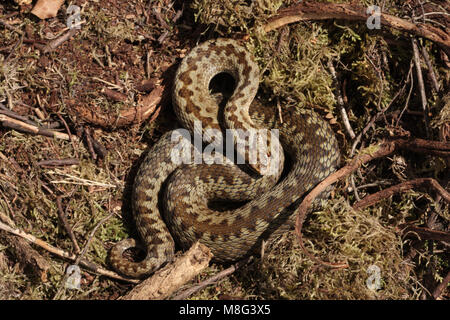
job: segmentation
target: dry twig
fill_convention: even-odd
[[[55,159],[43,160],[36,163],[36,165],[46,167],[65,166],[75,165],[79,165],[80,161],[78,159],[72,158],[68,158],[70,159]]]
[[[372,205],[397,193],[409,190],[413,188],[419,187],[432,188],[442,196],[446,201],[450,203],[450,195],[435,179],[431,178],[420,178],[404,182],[399,184],[383,190],[367,196],[360,201],[356,202],[353,206],[353,210],[359,210]]]
[[[206,287],[217,282],[233,273],[241,267],[245,265],[249,262],[251,258],[246,258],[236,263],[230,267],[209,278],[194,286],[176,295],[172,300],[183,300],[189,298],[193,294]]]
[[[435,299],[439,299],[443,290],[447,287],[450,281],[450,272],[448,272],[446,276],[443,280],[436,288],[433,292],[432,295]]]
[[[0,24],[4,26],[4,27],[17,33],[20,35],[23,35],[24,34],[23,31],[13,26],[2,19],[0,19]]]
[[[56,201],[58,212],[58,216],[62,224],[69,236],[74,246],[75,253],[78,254],[80,253],[80,248],[77,241],[72,229],[72,228],[69,224],[67,218],[66,213],[63,209],[62,205],[61,196],[56,197]]]
[[[448,232],[441,231],[429,229],[430,228],[420,227],[408,224],[403,224],[399,226],[399,229],[401,229],[401,233],[405,236],[409,234],[413,234],[417,235],[420,239],[433,240],[446,242],[450,244],[450,233]]]
[[[66,41],[67,41],[73,37],[79,30],[75,28],[73,28],[71,29],[63,35],[49,42],[43,49],[43,53],[47,53],[53,51]]]
[[[440,89],[439,83],[436,77],[436,75],[433,69],[433,65],[432,64],[428,53],[425,46],[422,46],[421,49],[422,55],[427,66],[429,75],[435,91],[439,93]]]
[[[19,120],[10,117],[0,113],[0,123],[5,127],[17,130],[18,131],[39,135],[66,140],[70,140],[70,138],[67,134],[47,129],[35,126]],[[76,141],[76,136],[72,138]]]
[[[351,139],[355,139],[356,136],[350,124],[346,110],[344,104],[344,102],[337,77],[336,72],[333,65],[331,61],[329,61],[328,66],[330,70],[336,88],[335,88],[338,105],[341,115],[344,126]]]
[[[416,67],[416,71],[418,82],[419,89],[421,98],[423,115],[424,115],[425,124],[425,128],[427,137],[429,137],[428,118],[428,112],[427,99],[425,89],[422,72],[419,52],[416,40],[413,37],[411,40],[413,50],[414,62]]]
[[[32,274],[36,276],[43,282],[47,282],[47,273],[50,268],[50,264],[41,254],[31,247],[29,243],[23,239],[19,237],[5,233],[1,233],[0,238],[2,243],[8,243],[8,250],[13,253],[14,256],[23,270],[26,267],[30,267]]]

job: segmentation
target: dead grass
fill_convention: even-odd
[[[23,42],[9,57],[8,51],[0,51],[0,100],[13,110],[43,124],[34,111],[36,107],[46,112],[46,119],[56,121],[58,113],[66,119],[73,133],[83,125],[71,108],[70,100],[95,107],[100,112],[115,112],[135,102],[141,93],[135,88],[143,79],[167,77],[185,47],[189,49],[197,40],[219,35],[229,37],[248,32],[247,48],[254,54],[263,74],[258,97],[265,101],[274,101],[284,108],[299,104],[314,109],[331,122],[338,137],[345,162],[352,144],[340,123],[332,81],[327,65],[331,59],[346,85],[347,110],[355,132],[360,132],[371,116],[388,105],[404,84],[411,60],[410,41],[400,34],[370,32],[363,24],[344,22],[298,23],[264,35],[258,28],[287,1],[257,0],[248,8],[248,1],[195,0],[184,5],[184,16],[176,23],[171,22],[182,5],[164,0],[112,1],[107,11],[99,2],[72,1],[83,8],[82,15],[87,22],[77,36],[46,56],[36,47]],[[425,297],[430,284],[425,276],[433,274],[431,286],[439,282],[449,269],[447,248],[439,243],[400,238],[397,226],[407,220],[422,224],[432,212],[437,212],[438,222],[448,229],[448,207],[429,195],[412,191],[392,198],[360,212],[353,211],[349,205],[356,197],[346,181],[336,187],[334,198],[321,210],[309,215],[303,230],[307,249],[328,262],[346,261],[350,268],[334,270],[316,265],[299,248],[293,232],[287,233],[266,248],[264,259],[255,258],[253,262],[222,281],[196,294],[192,299],[217,299],[227,295],[247,299],[417,299]],[[130,211],[130,187],[142,152],[164,132],[176,125],[170,106],[166,106],[156,122],[112,130],[95,129],[95,138],[108,149],[107,158],[96,162],[92,159],[86,145],[20,133],[0,127],[0,152],[8,161],[0,157],[0,211],[10,217],[20,229],[69,252],[73,252],[73,245],[58,220],[55,197],[63,196],[63,205],[80,247],[84,247],[93,228],[111,212],[117,211],[96,233],[86,253],[86,258],[108,268],[107,254],[112,245],[119,240],[136,234]],[[46,282],[32,278],[9,251],[7,243],[0,243],[0,299],[52,299],[61,287],[65,270],[69,263],[36,248],[52,264]],[[354,177],[357,186],[376,182],[381,184],[358,189],[361,197],[404,179],[427,176],[448,180],[448,162],[432,157],[419,157],[407,153],[377,161],[362,170]],[[60,299],[113,299],[125,293],[131,286],[83,271],[82,290],[63,290]],[[27,37],[48,40],[64,28],[64,15],[45,21],[31,20],[18,13],[16,27],[27,32]],[[429,96],[433,139],[449,137],[449,97]],[[384,136],[397,133],[393,120],[404,107],[408,93],[407,89],[390,108],[391,114],[384,122],[380,121],[363,139],[366,146]],[[433,46],[427,44],[443,88],[448,91],[450,74]],[[81,165],[61,168],[45,168],[35,165],[41,159],[79,158]],[[422,124],[415,115],[405,114],[399,126],[421,138],[424,134]],[[373,265],[380,267],[382,288],[373,292],[367,288],[368,268]],[[119,89],[129,97],[126,103],[112,102],[99,92],[105,86]],[[14,31],[0,27],[0,47],[17,43],[21,38]],[[404,12],[400,1],[386,1],[386,10],[392,13]],[[224,267],[214,264],[195,280],[205,279]],[[417,112],[420,99],[414,89],[409,101],[410,109]],[[0,17],[13,9],[0,4]],[[167,30],[169,35],[160,43],[160,38]],[[153,8],[159,8],[163,23]]]

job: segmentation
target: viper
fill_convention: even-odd
[[[306,193],[337,169],[340,157],[337,140],[330,126],[313,111],[300,106],[281,108],[281,118],[278,109],[258,103],[255,98],[259,85],[259,69],[252,56],[237,40],[219,38],[204,42],[193,48],[182,60],[175,75],[172,93],[173,108],[184,131],[171,131],[164,134],[148,152],[141,164],[135,178],[132,194],[132,210],[145,252],[144,260],[134,262],[123,257],[124,250],[137,246],[135,239],[125,239],[116,244],[111,251],[110,260],[114,268],[122,274],[132,277],[141,277],[151,274],[174,257],[176,243],[183,248],[188,248],[198,240],[210,248],[217,262],[235,261],[260,250],[263,241],[269,241],[292,227],[295,219],[295,210]],[[174,150],[179,150],[181,145],[188,154],[187,160],[191,160],[196,152],[200,152],[201,158],[206,159],[205,149],[200,150],[182,132],[202,137],[205,144],[219,145],[229,141],[236,146],[247,138],[242,133],[268,129],[267,142],[252,144],[258,148],[267,147],[252,163],[250,148],[243,148],[240,155],[244,164],[235,164],[229,155],[221,155],[218,151],[207,155],[214,158],[213,163],[194,163],[187,161],[174,161]],[[234,81],[234,90],[223,105],[210,92],[211,81],[221,74],[228,74]],[[277,144],[282,145],[272,153],[271,147]],[[231,132],[230,138],[226,133],[228,128]],[[268,174],[262,171],[269,168]]]

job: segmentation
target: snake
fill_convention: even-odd
[[[175,258],[177,248],[187,249],[198,241],[210,248],[214,260],[220,263],[234,262],[261,251],[261,246],[291,229],[295,221],[295,212],[305,195],[324,179],[337,169],[340,159],[338,143],[331,126],[315,112],[300,105],[280,109],[255,99],[259,87],[260,70],[253,56],[238,40],[223,38],[206,40],[194,47],[181,61],[175,75],[171,93],[173,109],[182,128],[166,132],[145,154],[134,179],[131,201],[133,215],[141,241],[131,238],[122,240],[114,245],[110,253],[110,262],[114,269],[126,276],[140,278],[148,276]],[[255,148],[266,147],[257,157],[250,158],[249,146],[229,154],[222,154],[219,145],[236,146],[247,138],[241,134],[253,130],[268,131],[266,144],[253,140]],[[232,92],[226,97],[219,98],[211,92],[211,82],[232,79]],[[142,261],[133,261],[123,255],[125,251],[139,246],[146,252]],[[188,155],[181,159],[173,156],[182,151]],[[329,193],[323,192],[322,198],[328,197]],[[194,143],[197,136],[201,143]]]

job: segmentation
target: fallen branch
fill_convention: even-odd
[[[107,156],[108,152],[104,146],[93,137],[93,133],[89,127],[83,127],[83,130],[86,143],[88,147],[88,149],[91,155],[94,160],[97,160],[98,158],[103,159]]]
[[[36,163],[36,165],[46,167],[62,166],[79,165],[80,161],[78,159],[72,158],[68,158],[70,159],[55,159],[43,160]]]
[[[422,105],[422,109],[424,117],[425,125],[426,136],[429,137],[429,131],[428,110],[427,97],[426,95],[425,88],[422,71],[420,58],[419,51],[417,44],[417,41],[413,38],[412,37],[411,42],[413,50],[414,63],[416,68],[416,72],[421,99]]]
[[[47,280],[47,272],[50,268],[50,265],[47,260],[43,257],[34,249],[23,239],[14,235],[5,233],[0,235],[0,239],[4,239],[3,243],[8,243],[9,249],[13,252],[14,256],[18,259],[20,265],[24,268],[24,266],[29,266],[34,274],[38,276],[41,281],[46,282]],[[14,223],[7,215],[0,212],[0,220],[4,222],[9,224],[14,225]]]
[[[4,233],[6,234],[0,234],[1,242],[8,244],[8,249],[14,256],[17,260],[21,270],[25,269],[30,270],[32,274],[38,278],[43,282],[46,282],[48,277],[48,271],[50,268],[50,263],[38,252],[30,246],[28,242],[21,238],[16,236]]]
[[[19,35],[23,35],[23,31],[13,26],[2,19],[0,19],[0,25],[2,25],[6,28],[15,32],[19,34]]]
[[[94,236],[99,227],[105,223],[114,213],[115,212],[111,212],[111,213],[100,221],[93,229],[90,234],[82,251],[78,254],[76,259],[73,264],[73,265],[78,266],[84,258],[83,258],[85,255]],[[66,286],[67,280],[69,279],[70,275],[66,270],[64,277],[61,282],[62,285],[59,288],[54,298],[55,299],[59,298],[61,294]]]
[[[434,88],[435,92],[439,92],[440,90],[440,86],[435,73],[433,69],[433,65],[432,64],[429,55],[425,46],[422,46],[421,48],[421,52],[428,69],[428,73]]]
[[[329,67],[332,77],[333,80],[335,84],[336,98],[341,115],[344,126],[351,139],[355,139],[356,136],[351,126],[346,110],[344,105],[344,101],[342,97],[342,93],[341,93],[339,81],[338,81],[335,69],[331,61],[329,61],[328,67]]]
[[[208,266],[212,256],[210,249],[204,245],[198,242],[196,242],[184,255],[178,258],[172,263],[159,270],[151,277],[145,280],[141,283],[137,285],[128,293],[120,298],[122,300],[132,300],[163,299],[169,296],[183,285],[199,274],[202,270]]]
[[[441,157],[446,158],[450,157],[450,142],[434,141],[416,138],[412,139],[406,139],[402,138],[397,140],[396,138],[395,143],[397,147],[419,153],[427,154]]]
[[[357,146],[360,142],[362,138],[362,136],[366,134],[371,127],[373,127],[374,123],[385,114],[385,113],[393,104],[396,99],[403,93],[406,88],[406,86],[410,80],[409,80],[412,75],[413,62],[411,60],[410,66],[406,80],[404,86],[398,91],[396,93],[388,105],[382,110],[373,116],[371,118],[363,129],[354,140],[353,144],[351,149],[350,156],[353,156],[355,152]],[[409,100],[409,96],[411,92],[411,90],[410,91],[407,100]],[[411,85],[411,89],[412,89],[412,83]],[[407,107],[408,103],[406,103]]]
[[[25,122],[15,119],[3,114],[0,114],[0,123],[5,127],[16,130],[21,132],[28,133],[45,136],[55,138],[66,140],[70,140],[70,138],[67,134],[47,129],[35,126]],[[73,139],[77,139],[74,136]]]
[[[327,266],[341,268],[347,265],[344,263],[333,263],[325,262],[311,255],[304,246],[301,232],[304,220],[309,209],[315,198],[323,192],[327,187],[350,174],[356,170],[362,165],[372,160],[386,156],[400,149],[404,149],[416,152],[435,155],[439,156],[450,157],[450,143],[435,141],[431,141],[420,139],[412,139],[399,138],[383,142],[378,145],[372,146],[364,150],[370,150],[370,153],[362,153],[351,160],[349,164],[340,169],[329,176],[315,187],[303,200],[297,210],[297,215],[295,229],[301,247],[308,256],[313,260],[319,263]]]
[[[10,110],[4,106],[1,102],[0,104],[0,114],[2,114],[17,120],[22,121],[28,124],[33,126],[37,126],[37,123],[31,120],[24,116],[22,116],[11,110]]]
[[[65,128],[70,141],[72,145],[74,151],[76,155],[76,158],[79,158],[79,155],[77,149],[78,149],[75,145],[75,140],[71,132],[67,123],[59,112],[58,111],[57,115],[60,120],[63,124]]]
[[[61,196],[56,197],[56,202],[58,211],[58,216],[60,220],[60,221],[70,238],[74,246],[74,250],[76,254],[79,254],[81,251],[79,246],[72,228],[69,223],[67,219],[66,212],[67,211],[63,210]]]
[[[413,188],[420,187],[432,188],[448,202],[450,203],[450,195],[435,179],[431,178],[420,178],[404,182],[383,190],[367,196],[360,201],[356,202],[353,206],[353,210],[359,210],[372,205],[397,193],[409,190]]]
[[[83,129],[84,131],[84,135],[87,146],[93,160],[97,160],[97,154],[94,149],[93,143],[93,139],[91,135],[90,131],[88,127],[84,127]]]
[[[288,24],[304,20],[316,20],[339,19],[366,22],[371,15],[367,14],[366,7],[354,4],[317,3],[317,2],[308,1],[299,3],[278,11],[277,15],[270,19],[268,23],[264,26],[264,31],[268,32]],[[450,58],[450,35],[446,32],[430,25],[420,24],[415,24],[406,20],[385,13],[381,13],[380,20],[381,25],[392,28],[418,36],[423,37],[440,45],[446,52]]]

